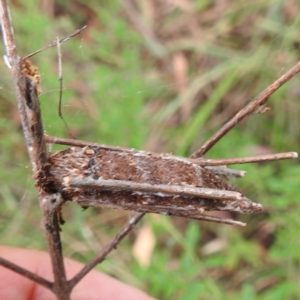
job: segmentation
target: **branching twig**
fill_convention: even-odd
[[[77,283],[90,271],[98,264],[102,262],[105,258],[112,250],[116,249],[117,246],[122,240],[133,228],[142,218],[145,214],[146,213],[138,213],[132,217],[124,226],[110,243],[103,249],[99,252],[97,256],[93,259],[80,271],[69,281],[70,286],[69,287],[71,291]]]
[[[21,121],[33,172],[33,175],[37,173],[45,163],[47,159],[46,145],[43,138],[43,128],[36,86],[32,79],[24,76],[21,61],[17,54],[10,17],[9,9],[5,0],[1,0],[1,20],[4,43],[6,48],[7,57],[10,64],[11,68]],[[58,200],[39,190],[39,201],[43,216],[49,250],[54,276],[54,280],[53,289],[58,299],[69,299],[69,294],[66,293],[66,277],[62,255],[58,221],[53,205]]]
[[[51,290],[53,289],[53,283],[35,274],[30,271],[23,268],[5,259],[0,257],[0,265],[17,273],[39,284]]]
[[[231,119],[215,134],[206,142],[203,145],[200,149],[193,153],[192,158],[196,158],[201,157],[210,149],[227,133],[237,124],[243,119],[247,116],[257,111],[258,107],[263,107],[267,102],[269,97],[279,88],[288,81],[300,71],[300,61],[272,84],[247,105],[242,109]]]
[[[29,58],[49,48],[56,46],[58,41],[56,40],[54,40],[54,41],[45,47],[42,48],[30,54],[23,57],[22,60],[28,59]],[[59,42],[60,44],[67,41],[73,37],[80,34],[87,26],[86,25],[79,29],[75,31],[75,32],[64,38],[59,40]]]

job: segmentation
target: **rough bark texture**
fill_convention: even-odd
[[[226,181],[215,174],[211,171],[191,162],[166,155],[151,155],[151,153],[142,151],[122,152],[104,149],[100,147],[86,147],[84,148],[70,148],[53,154],[39,174],[37,180],[37,185],[47,193],[61,194],[63,201],[71,200],[82,206],[89,206],[132,210],[142,212],[149,212],[170,215],[175,215],[192,218],[197,218],[202,215],[204,211],[219,210],[226,210],[247,213],[262,211],[262,206],[252,202],[237,192],[237,199],[218,199],[218,193],[229,191],[238,191]],[[204,193],[202,197],[192,196],[184,188],[197,192],[203,189],[212,189],[217,196],[213,198],[214,194],[207,196]],[[147,185],[151,185],[157,189],[153,192],[147,190]],[[109,185],[111,179],[115,184],[114,188]],[[124,182],[130,188],[124,189]],[[180,191],[175,194],[174,190]],[[133,186],[132,190],[129,185]]]

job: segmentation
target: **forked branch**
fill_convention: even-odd
[[[112,241],[105,247],[80,271],[69,281],[70,286],[69,287],[71,291],[77,283],[90,271],[98,264],[101,263],[112,250],[116,249],[117,246],[123,239],[133,228],[142,218],[145,214],[146,213],[137,213],[137,214],[130,218],[130,219],[123,227],[118,233]]]

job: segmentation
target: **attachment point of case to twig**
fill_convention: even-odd
[[[41,203],[43,207],[46,211],[51,212],[57,209],[61,206],[64,201],[61,194],[59,193],[54,193],[56,194],[51,194],[47,195],[42,198]]]

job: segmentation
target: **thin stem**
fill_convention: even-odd
[[[245,157],[238,158],[218,159],[200,159],[202,160],[193,159],[192,161],[202,166],[218,166],[223,165],[242,164],[260,162],[273,161],[280,160],[297,158],[298,154],[295,152],[287,152],[283,153],[271,154],[264,155]]]
[[[247,116],[255,112],[264,111],[258,108],[265,106],[270,96],[285,83],[288,81],[300,71],[300,61],[283,75],[272,84],[268,87],[253,100],[247,105],[242,109],[231,119],[215,134],[206,142],[203,145],[200,149],[193,153],[192,158],[196,158],[201,157],[210,149],[227,133],[237,124]]]
[[[130,219],[123,227],[111,242],[103,249],[99,252],[97,256],[93,259],[80,271],[69,281],[69,287],[71,291],[81,279],[98,264],[101,263],[112,250],[116,249],[117,246],[122,240],[133,228],[142,218],[146,213],[138,213]],[[198,218],[198,219],[202,220],[231,225],[236,225],[245,226],[245,223],[229,219],[222,219],[217,217],[204,215]]]
[[[189,219],[193,219],[197,220],[206,221],[210,222],[223,224],[230,225],[246,226],[246,223],[230,219],[224,218],[215,217],[215,216],[206,215],[202,214],[204,215],[192,216],[190,216]]]
[[[58,35],[56,41],[58,56],[58,69],[59,87],[59,106],[58,113],[60,118],[63,122],[67,130],[69,135],[74,139],[76,139],[76,138],[71,131],[68,125],[63,116],[62,111],[62,104],[63,86],[62,65],[62,56],[61,52],[59,36]]]
[[[132,217],[123,227],[111,242],[99,252],[97,256],[95,257],[80,271],[69,281],[69,289],[72,290],[77,283],[90,271],[98,264],[102,262],[105,258],[112,250],[116,249],[117,246],[122,240],[133,228],[142,218],[145,214],[146,213],[138,213]]]
[[[0,265],[29,279],[51,290],[53,289],[53,283],[35,274],[30,271],[23,268],[5,259],[0,257]]]
[[[63,85],[62,68],[62,58],[60,46],[59,36],[57,36],[57,43],[58,61],[58,75],[60,88],[59,89],[59,117],[64,120],[62,114],[61,105],[62,107],[62,91]]]
[[[88,146],[97,147],[108,150],[123,152],[126,151],[131,151],[134,149],[125,148],[117,146],[113,146],[101,144],[93,142],[91,142],[80,140],[69,139],[65,138],[55,137],[47,135],[45,135],[44,138],[46,143],[53,144],[65,145],[69,146],[73,146],[82,148]]]
[[[23,57],[22,60],[28,59],[29,58],[49,48],[56,46],[58,42],[57,43],[57,40],[54,41],[48,45],[30,54]],[[60,44],[67,41],[73,37],[80,34],[87,26],[86,25],[79,29],[75,31],[75,32],[60,40],[59,41]]]

